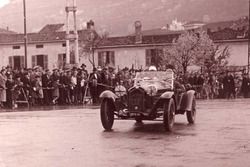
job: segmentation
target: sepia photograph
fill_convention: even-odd
[[[249,17],[250,0],[244,0],[0,0],[0,167],[247,167],[250,163],[250,53]]]

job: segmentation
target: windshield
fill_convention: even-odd
[[[167,70],[169,71],[146,71],[137,73],[135,79],[135,86],[139,86],[144,88],[150,85],[153,85],[157,87],[157,89],[172,89],[173,87],[173,71],[171,70]]]

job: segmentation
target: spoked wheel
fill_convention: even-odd
[[[168,101],[169,102],[165,104],[164,109],[163,121],[165,129],[168,131],[172,131],[174,123],[175,113],[175,104],[173,99],[172,98]]]
[[[187,119],[190,124],[194,124],[195,123],[196,115],[196,100],[194,97],[192,101],[192,106],[191,111],[187,111],[186,113]]]
[[[114,110],[111,103],[108,99],[104,99],[101,104],[101,113],[100,111],[101,120],[103,127],[105,130],[110,131],[112,128],[114,121]]]

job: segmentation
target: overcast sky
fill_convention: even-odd
[[[77,0],[78,9],[77,16],[78,28],[80,26],[90,19],[94,20],[98,30],[105,30],[110,32],[110,34],[123,34],[123,35],[131,33],[134,29],[133,25],[135,20],[141,20],[144,29],[158,28],[166,25],[176,18],[181,21],[193,21],[195,20],[212,22],[235,19],[244,16],[249,15],[249,0]],[[65,23],[65,10],[66,0],[26,0],[27,8],[27,23],[28,31],[31,32],[37,31],[47,24],[60,23]],[[23,30],[23,11],[22,4],[23,0],[0,0],[0,27],[4,28],[8,26],[11,29],[15,31],[22,32]]]

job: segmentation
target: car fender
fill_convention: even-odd
[[[182,98],[180,102],[180,106],[179,110],[186,111],[191,111],[192,107],[193,98],[195,97],[195,92],[194,90],[190,90],[184,93]]]
[[[168,92],[163,93],[159,98],[155,104],[152,108],[151,112],[150,112],[149,116],[153,118],[156,118],[157,109],[160,108],[164,107],[164,104],[170,99],[174,97],[174,92],[170,91],[166,91]]]
[[[107,90],[105,91],[104,91],[100,94],[100,98],[103,99],[108,98],[106,99],[111,99],[114,103],[115,101],[115,100],[119,97],[112,92],[113,91]]]

